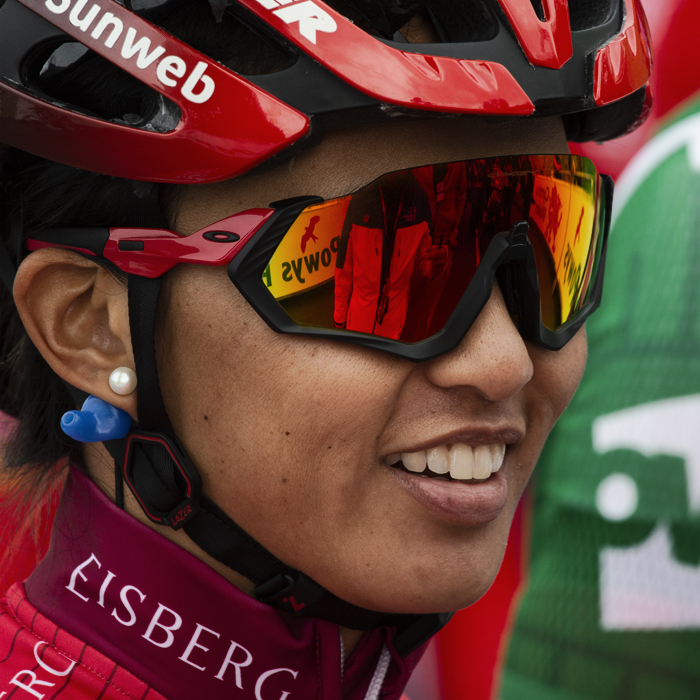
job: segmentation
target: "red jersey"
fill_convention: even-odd
[[[204,563],[116,507],[87,479],[75,471],[69,477],[54,526],[50,550],[25,585],[15,584],[0,602],[0,700],[53,700],[193,700],[199,698],[209,700],[364,700],[381,656],[389,662],[378,698],[398,700],[424,649],[403,658],[392,647],[393,629],[387,628],[367,632],[349,658],[342,663],[339,628],[330,622],[309,618],[284,617],[276,610],[242,593]]]

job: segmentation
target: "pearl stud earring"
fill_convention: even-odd
[[[134,371],[126,367],[119,367],[110,374],[109,381],[110,388],[117,394],[125,396],[131,394],[136,389],[137,383],[137,377]]]

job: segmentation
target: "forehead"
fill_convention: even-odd
[[[249,208],[266,207],[273,201],[301,195],[317,195],[327,199],[350,193],[390,171],[449,161],[500,155],[569,152],[560,118],[524,120],[491,124],[475,118],[426,120],[359,128],[328,133],[319,146],[272,171],[221,183],[185,187],[183,191],[175,224],[178,231],[189,234],[208,224]]]

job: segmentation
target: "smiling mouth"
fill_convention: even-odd
[[[445,445],[415,452],[396,453],[386,457],[385,461],[389,466],[425,477],[449,481],[474,482],[488,480],[493,473],[497,473],[503,464],[506,447],[504,443],[497,443],[473,447],[462,443],[456,443],[449,446]]]

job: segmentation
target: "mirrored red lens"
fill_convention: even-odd
[[[535,253],[540,291],[541,321],[547,329],[555,331],[577,316],[589,300],[596,276],[602,241],[600,234],[605,212],[602,182],[590,160],[576,156],[529,157],[535,166],[532,173],[532,202],[528,209],[529,237]]]
[[[592,163],[583,157],[565,155],[501,157],[428,166],[388,174],[353,194],[306,208],[287,232],[264,270],[263,283],[295,324],[326,329],[337,328],[410,342],[420,342],[441,330],[465,294],[485,253],[496,235],[507,234],[517,221],[528,220],[540,287],[540,306],[543,324],[554,331],[575,317],[586,304],[595,278],[600,250],[599,224],[603,216],[601,182]]]

